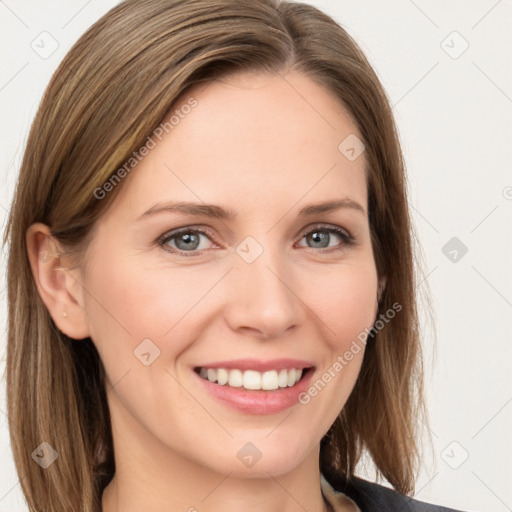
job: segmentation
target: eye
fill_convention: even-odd
[[[208,242],[203,239],[211,241],[211,235],[204,230],[187,228],[176,230],[168,233],[164,235],[158,240],[158,244],[167,250],[181,252],[191,252],[200,251],[208,248]]]
[[[209,245],[216,245],[213,241],[213,235],[204,229],[199,229],[188,226],[164,234],[157,240],[157,244],[167,251],[172,253],[176,253],[187,256],[192,256],[196,255],[202,251],[210,248]],[[355,239],[345,230],[339,227],[328,225],[317,225],[302,234],[301,239],[306,241],[307,247],[314,249],[328,249],[336,251],[355,244]],[[305,247],[300,242],[298,246]]]
[[[303,234],[301,240],[305,240],[307,245],[309,243],[308,247],[316,249],[332,248],[341,249],[345,246],[355,245],[355,239],[345,230],[341,228],[333,226],[318,225]],[[335,243],[337,239],[339,243]],[[299,244],[299,246],[305,246],[300,244]]]

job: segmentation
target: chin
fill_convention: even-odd
[[[293,470],[303,462],[312,453],[305,449],[308,445],[304,442],[297,446],[297,438],[291,444],[289,435],[285,437],[276,435],[274,439],[269,439],[277,433],[272,433],[269,438],[265,439],[269,432],[265,432],[258,437],[252,436],[253,441],[235,441],[232,447],[227,447],[223,452],[213,456],[217,462],[214,470],[223,474],[231,473],[231,477],[244,478],[268,478],[269,474],[276,477],[283,475]],[[250,439],[250,435],[243,438]]]

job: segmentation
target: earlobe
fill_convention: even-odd
[[[27,252],[35,284],[39,294],[59,330],[71,338],[76,339],[83,339],[90,336],[87,319],[83,305],[82,287],[75,272],[67,268],[66,261],[57,241],[52,237],[49,227],[42,223],[35,223],[29,227],[26,234]]]

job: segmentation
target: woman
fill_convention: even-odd
[[[331,18],[309,5],[269,0],[127,1],[120,3],[89,29],[68,53],[48,87],[32,127],[4,240],[10,240],[8,275],[9,310],[7,372],[9,426],[16,465],[30,510],[70,511],[201,510],[292,511],[449,510],[412,500],[418,456],[417,421],[424,412],[411,231],[405,188],[404,166],[391,110],[378,79],[356,43]],[[395,490],[355,477],[355,468],[364,451]]]

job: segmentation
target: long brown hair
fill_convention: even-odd
[[[259,71],[277,74],[287,69],[297,69],[336,95],[355,120],[365,145],[370,230],[378,275],[387,279],[378,314],[388,311],[396,302],[403,307],[390,323],[370,337],[355,388],[321,444],[320,466],[331,466],[350,479],[364,450],[372,456],[378,472],[403,494],[413,492],[419,451],[417,445],[418,415],[424,413],[421,359],[415,291],[414,237],[408,209],[404,163],[397,132],[388,99],[372,67],[350,35],[330,17],[311,5],[277,0],[130,0],[120,3],[100,19],[73,46],[51,79],[31,128],[4,237],[10,243],[8,261],[8,336],[6,370],[8,417],[13,454],[23,491],[31,511],[41,510],[94,512],[101,509],[101,493],[116,472],[103,366],[91,338],[76,342],[58,330],[38,293],[27,256],[26,232],[30,225],[38,221],[50,226],[51,234],[80,263],[97,221],[123,186],[122,181],[100,200],[94,194],[143,144],[189,87],[234,72]],[[32,451],[45,440],[59,453],[58,461],[43,471],[31,458]]]

